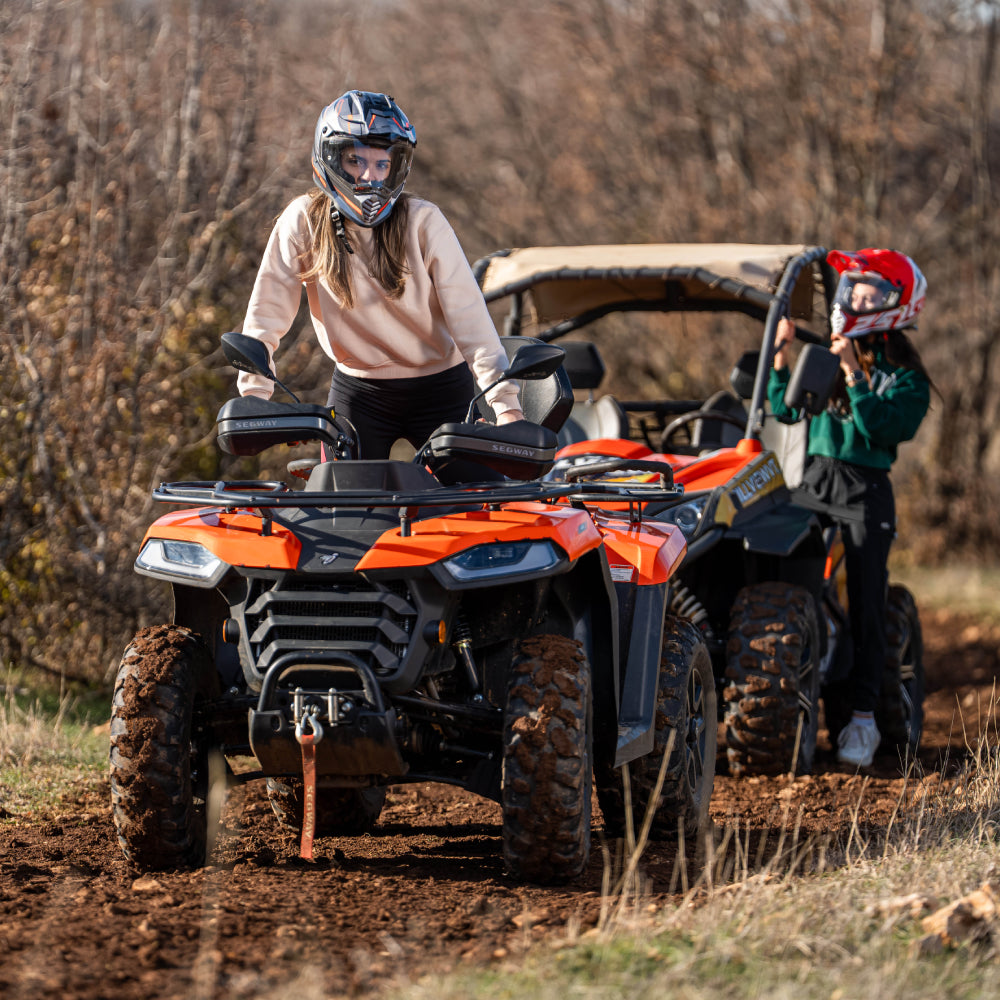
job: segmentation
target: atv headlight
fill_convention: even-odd
[[[548,571],[557,566],[561,558],[553,544],[547,540],[504,543],[500,542],[475,546],[445,560],[442,564],[456,580],[465,581],[487,579]]]
[[[692,498],[657,515],[658,520],[672,523],[679,527],[686,538],[690,539],[698,530],[709,499],[708,494],[700,497]]]
[[[191,582],[200,581],[206,586],[214,586],[228,567],[225,563],[200,544],[192,542],[152,538],[146,542],[135,561],[136,569],[157,577],[171,579],[182,578]]]

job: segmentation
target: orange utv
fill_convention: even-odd
[[[840,539],[829,514],[797,488],[806,459],[808,416],[825,407],[839,366],[829,351],[829,307],[836,284],[823,247],[799,245],[655,244],[647,245],[532,247],[497,252],[477,262],[474,269],[487,300],[503,317],[504,332],[561,344],[566,352],[565,367],[578,397],[559,434],[560,448],[548,482],[637,482],[663,473],[684,491],[647,503],[643,519],[680,527],[688,542],[687,554],[669,584],[668,611],[694,623],[711,653],[729,770],[734,774],[808,772],[813,766],[822,709],[832,742],[846,721],[845,683],[852,656]],[[912,754],[917,748],[922,717],[923,671],[919,619],[911,594],[893,585],[886,605],[890,648],[877,718],[889,753]],[[792,425],[776,423],[765,398],[778,320],[791,316],[804,347],[787,391],[787,402],[802,409],[806,419]],[[654,391],[641,400],[622,400],[601,391],[608,361],[620,383],[687,387],[695,381],[705,388],[699,399]],[[601,500],[603,511],[618,506]]]

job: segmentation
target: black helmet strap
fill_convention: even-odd
[[[354,250],[346,233],[340,213],[336,205],[331,198],[331,204],[330,217],[336,234],[343,244],[348,253],[353,254]]]

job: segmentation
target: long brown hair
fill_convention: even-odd
[[[857,338],[854,342],[855,350],[859,363],[867,379],[875,366],[875,347],[880,339],[883,344],[886,361],[894,367],[917,371],[925,377],[932,389],[940,395],[939,391],[928,374],[917,349],[903,330],[894,329]],[[840,371],[830,400],[836,408],[845,414],[851,412],[844,375]]]
[[[308,217],[311,230],[314,235],[311,248],[303,255],[304,270],[302,281],[326,278],[333,291],[348,309],[354,305],[351,271],[351,258],[357,255],[349,252],[335,230],[331,215],[333,204],[330,198],[316,187],[310,193],[311,201],[308,207]],[[398,299],[403,293],[409,269],[406,260],[406,235],[409,211],[409,196],[404,193],[399,196],[388,219],[373,229],[373,252],[367,267],[369,275],[380,284],[390,299]]]

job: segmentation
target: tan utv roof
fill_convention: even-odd
[[[602,306],[638,300],[662,300],[669,280],[684,300],[719,301],[745,300],[766,309],[789,259],[813,248],[808,245],[732,244],[641,244],[529,247],[506,251],[477,262],[475,270],[487,301],[530,290],[533,316],[541,324],[558,322]],[[814,283],[810,268],[805,268],[792,294],[792,312],[805,318],[811,315]]]

